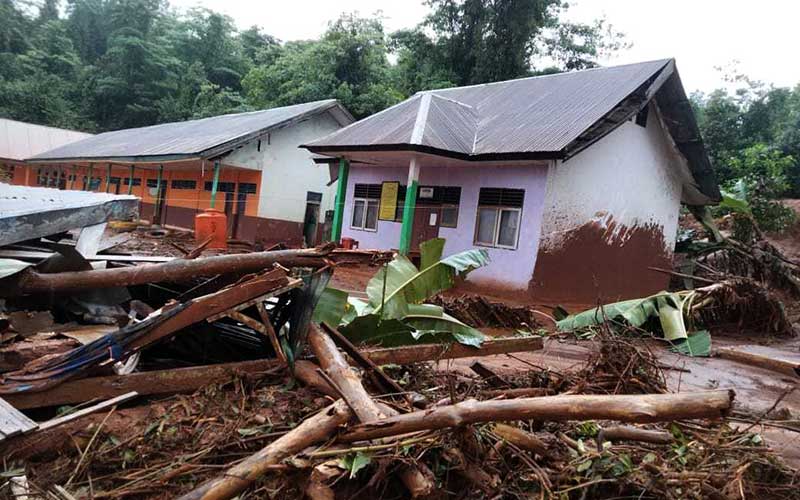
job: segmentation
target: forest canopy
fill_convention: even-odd
[[[242,30],[228,16],[199,7],[181,13],[162,0],[0,0],[0,116],[24,121],[95,132],[292,104],[327,98],[337,98],[358,118],[374,113],[420,90],[501,80],[546,72],[580,69],[595,66],[600,56],[624,46],[624,38],[602,20],[587,25],[563,21],[568,5],[560,0],[427,0],[432,13],[417,27],[386,34],[380,14],[368,17],[345,13],[331,22],[319,39],[283,42],[254,26]]]

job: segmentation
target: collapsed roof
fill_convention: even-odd
[[[369,151],[415,151],[468,161],[488,161],[554,159],[568,160],[638,113],[653,99],[677,148],[687,161],[697,191],[710,201],[719,201],[720,195],[715,176],[673,59],[666,59],[635,64],[526,78],[480,85],[421,92],[405,101],[306,145],[311,152],[335,156],[342,152]]]
[[[40,125],[0,118],[0,159],[16,161],[20,162],[30,157],[64,145],[90,137],[91,134],[70,130]]]
[[[154,162],[187,159],[214,158],[272,130],[292,125],[318,113],[329,112],[342,125],[351,124],[354,120],[348,111],[335,99],[329,99],[253,112],[223,115],[202,119],[107,132],[33,156],[27,160],[36,162],[83,161],[97,161]]]

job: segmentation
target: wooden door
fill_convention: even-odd
[[[419,244],[431,239],[437,238],[439,234],[440,214],[439,206],[417,206],[415,210],[411,242],[411,250],[419,250]]]

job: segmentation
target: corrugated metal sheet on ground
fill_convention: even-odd
[[[134,195],[120,195],[82,191],[60,190],[51,188],[11,185],[0,183],[0,218],[13,217],[28,214],[35,214],[55,210],[81,208],[113,201],[138,200]]]

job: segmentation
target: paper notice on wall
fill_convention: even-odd
[[[379,214],[379,220],[385,220],[394,221],[396,213],[399,189],[399,182],[383,182],[382,184]]]
[[[437,216],[438,214],[434,212],[431,212],[429,218],[429,225],[432,226],[436,226],[437,224]]]

